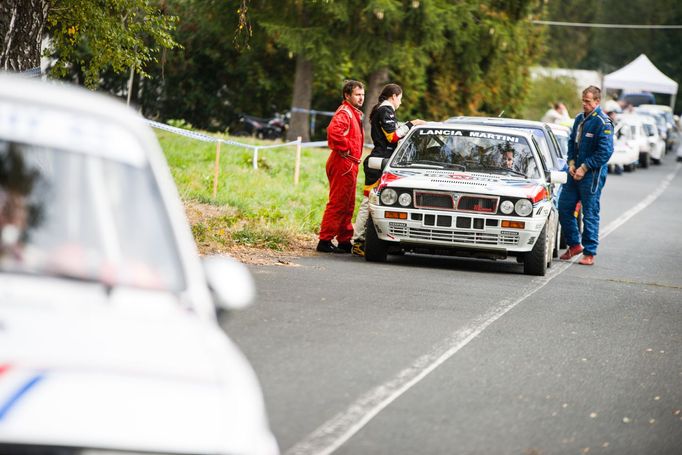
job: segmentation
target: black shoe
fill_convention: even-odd
[[[338,248],[332,244],[332,242],[328,240],[320,240],[316,248],[316,251],[326,253],[332,253],[337,252]]]
[[[341,253],[346,254],[351,253],[353,246],[350,242],[344,242],[338,244],[336,253]]]

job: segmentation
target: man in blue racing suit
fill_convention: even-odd
[[[613,125],[609,117],[604,114],[600,107],[601,90],[594,86],[590,86],[582,92],[583,112],[576,117],[569,140],[568,151],[569,178],[562,190],[559,200],[559,220],[568,245],[566,252],[561,256],[561,260],[567,260],[583,252],[579,263],[585,265],[593,265],[599,241],[600,200],[601,192],[606,180],[607,172],[607,163],[613,152]],[[583,213],[583,226],[582,241],[574,211],[577,203],[581,201]]]

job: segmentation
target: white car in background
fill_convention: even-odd
[[[637,136],[637,129],[640,127],[634,125],[630,122],[624,121],[618,121],[614,129],[614,150],[612,155],[608,162],[610,171],[614,166],[621,166],[627,172],[631,172],[635,171],[638,165],[640,156],[640,147],[641,141]]]
[[[644,127],[643,120],[640,115],[632,113],[626,113],[618,116],[618,123],[623,129],[620,133],[627,136],[629,143],[638,150],[638,166],[642,168],[647,168],[649,165],[651,157],[651,145]]]
[[[640,115],[649,145],[650,157],[652,164],[660,164],[662,159],[666,152],[666,142],[662,138],[656,123],[656,119],[649,115],[643,113],[637,115]]]
[[[248,362],[218,324],[217,310],[244,306],[254,298],[254,285],[246,267],[230,259],[215,257],[200,259],[176,189],[155,136],[139,116],[118,102],[79,89],[0,76],[0,453],[5,454],[203,454],[277,454],[278,447],[268,425],[260,386]]]

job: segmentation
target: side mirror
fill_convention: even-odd
[[[383,170],[388,162],[388,158],[374,157],[370,157],[368,161],[368,167],[371,169],[379,170]]]
[[[561,184],[565,184],[567,181],[567,173],[563,171],[550,171],[549,181],[550,183]]]
[[[202,259],[202,263],[207,281],[215,304],[218,310],[232,310],[244,308],[251,304],[255,297],[255,284],[250,272],[245,265],[227,256],[210,256]]]

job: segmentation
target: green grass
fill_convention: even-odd
[[[295,145],[258,151],[258,170],[252,167],[253,150],[221,143],[220,169],[217,196],[212,198],[216,144],[204,142],[156,129],[157,136],[167,159],[182,199],[187,203],[209,204],[200,207],[209,208],[214,205],[220,214],[212,215],[213,210],[201,210],[208,215],[195,219],[190,216],[194,235],[201,248],[208,250],[240,245],[268,248],[279,250],[288,248],[294,238],[302,236],[312,237],[317,233],[328,195],[328,183],[324,169],[330,151],[325,148],[302,148],[299,183],[294,187]],[[256,145],[272,145],[276,142],[221,136],[225,139]],[[363,177],[360,171],[358,190],[358,206],[362,194],[361,181]]]

